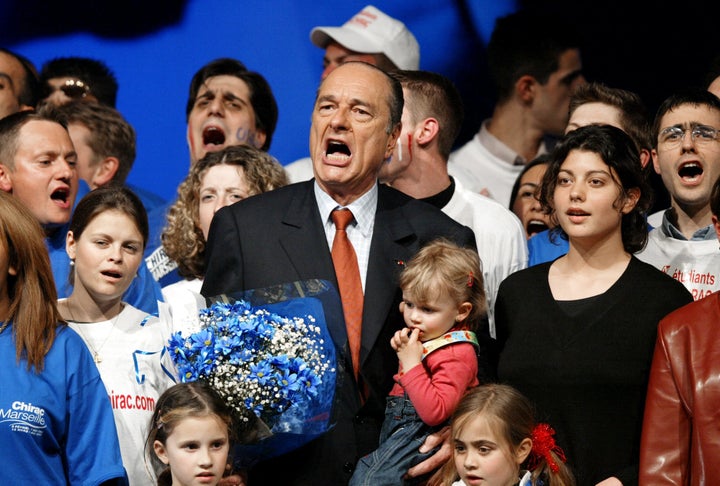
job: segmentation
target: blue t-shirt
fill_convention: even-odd
[[[566,254],[569,249],[569,245],[568,240],[558,235],[554,238],[554,241],[550,239],[550,230],[545,230],[534,235],[527,240],[528,248],[528,266],[533,266],[542,263],[552,261]]]
[[[527,240],[529,257],[528,266],[532,266],[543,263],[552,261],[568,253],[569,249],[569,243],[567,239],[558,234],[552,241],[550,237],[550,230],[545,230],[534,235]],[[654,228],[648,223],[647,227],[649,232]]]
[[[126,183],[125,186],[136,194],[141,201],[145,209],[148,214],[157,207],[165,205],[167,203],[166,199],[159,195],[141,187],[131,184]]]
[[[11,323],[0,335],[0,449],[6,452],[0,456],[0,484],[56,485],[67,484],[97,485],[105,481],[116,479],[112,484],[127,484],[127,478],[122,463],[118,439],[109,398],[89,351],[80,337],[70,328],[63,326],[58,328],[55,341],[45,358],[44,367],[40,373],[27,369],[26,360],[17,361]]]

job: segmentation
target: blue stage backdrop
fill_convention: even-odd
[[[128,181],[174,200],[177,185],[185,176],[189,163],[186,141],[185,109],[188,86],[193,73],[208,61],[221,57],[235,57],[267,78],[277,98],[280,114],[270,153],[285,164],[307,155],[311,108],[321,72],[323,51],[310,43],[309,32],[314,26],[339,26],[373,0],[126,0],[122,2],[87,0],[0,0],[0,45],[25,55],[39,67],[46,61],[59,56],[86,56],[104,60],[119,78],[118,108],[138,133],[138,158]],[[372,4],[406,23],[421,45],[421,68],[445,74],[457,84],[466,105],[466,119],[457,143],[468,141],[491,111],[494,95],[486,70],[485,46],[497,17],[523,7],[546,10],[570,19],[584,36],[583,61],[587,78],[639,93],[652,114],[661,101],[679,87],[700,84],[713,56],[718,56],[716,16],[705,4],[691,22],[667,23],[673,12],[642,2],[606,0],[602,2],[495,0],[376,0]]]
[[[44,62],[58,56],[83,56],[104,60],[116,74],[120,84],[117,107],[137,131],[137,158],[128,182],[154,191],[169,199],[174,198],[177,185],[186,174],[189,164],[186,136],[185,108],[189,83],[193,73],[208,61],[221,57],[234,57],[264,75],[271,85],[278,102],[280,114],[270,153],[284,164],[307,155],[311,108],[322,69],[323,52],[309,41],[310,30],[318,25],[339,26],[370,2],[365,1],[269,0],[264,1],[194,0],[183,2],[122,2],[122,6],[84,0],[77,2],[61,2],[51,7],[39,0],[6,1],[0,25],[0,44],[27,57],[40,68]],[[514,6],[489,0],[469,3],[432,0],[399,1],[382,0],[372,3],[390,15],[404,21],[421,44],[421,68],[446,74],[457,83],[469,104],[481,108],[469,110],[466,139],[470,137],[491,105],[491,88],[484,73],[484,45],[496,17],[513,10]]]

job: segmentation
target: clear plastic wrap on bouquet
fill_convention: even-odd
[[[204,380],[217,390],[237,415],[239,443],[233,453],[237,467],[247,467],[259,461],[286,453],[318,437],[330,428],[336,377],[335,348],[326,323],[323,301],[336,290],[327,281],[308,280],[212,298],[212,306],[200,311],[200,330],[192,333],[174,333],[170,340],[169,349],[182,381]]]

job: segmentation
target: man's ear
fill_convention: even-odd
[[[266,132],[263,130],[256,130],[253,135],[252,140],[250,141],[255,148],[261,149],[265,143],[267,136]]]
[[[0,164],[0,190],[7,192],[12,192],[12,179],[11,175],[12,171],[4,164]]]
[[[712,221],[718,240],[720,240],[720,222],[718,221],[718,217],[715,215],[712,216]]]
[[[439,122],[434,118],[427,118],[418,124],[415,133],[415,138],[419,145],[426,145],[436,138],[439,132]]]
[[[640,157],[641,167],[645,168],[651,160],[652,158],[650,151],[647,149],[641,149],[640,153]]]
[[[91,181],[87,181],[92,189],[102,187],[110,183],[118,171],[120,162],[116,157],[106,157],[95,165]]]
[[[529,103],[533,101],[536,93],[535,92],[536,85],[538,84],[536,79],[532,76],[528,75],[523,75],[516,81],[515,85],[515,89],[516,93],[520,100],[526,103]]]
[[[390,158],[392,155],[402,128],[402,124],[398,123],[393,129],[388,140],[384,156],[384,160]]]
[[[651,155],[653,166],[654,169],[657,174],[661,175],[660,164],[659,166],[657,151],[654,149],[651,150]]]

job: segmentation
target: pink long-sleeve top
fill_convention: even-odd
[[[467,342],[458,342],[435,350],[426,356],[422,363],[405,372],[401,370],[394,376],[395,384],[390,392],[390,396],[403,396],[406,392],[421,420],[430,426],[439,425],[448,419],[467,390],[479,384],[477,377],[478,365],[475,346]]]

